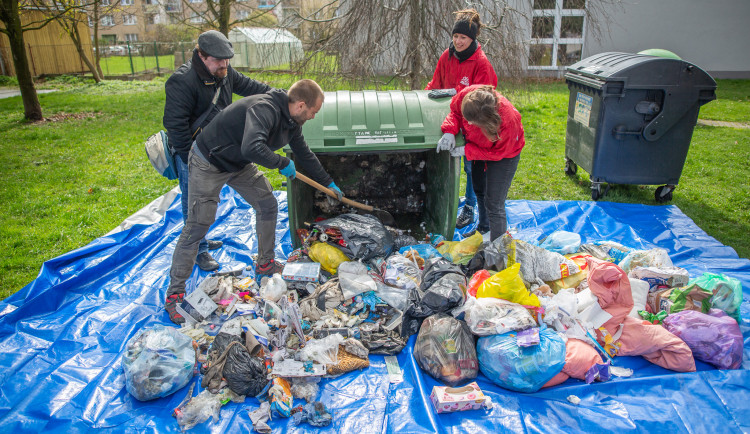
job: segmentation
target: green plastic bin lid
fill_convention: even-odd
[[[679,56],[672,52],[668,50],[656,48],[648,49],[639,52],[636,54],[646,55],[665,58],[669,58],[679,60],[683,60]]]

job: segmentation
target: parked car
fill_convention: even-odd
[[[120,56],[124,56],[128,55],[128,47],[125,45],[113,45],[115,46],[110,46],[106,49],[103,49],[104,52],[106,52],[110,55]],[[131,45],[130,48],[130,54],[138,54],[139,52],[138,47]]]

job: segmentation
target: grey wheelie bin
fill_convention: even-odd
[[[418,239],[428,233],[438,233],[452,240],[455,227],[459,195],[459,186],[461,171],[460,158],[453,157],[447,152],[435,152],[436,145],[442,134],[440,127],[449,110],[450,98],[430,99],[427,91],[337,91],[326,92],[323,106],[314,119],[306,122],[303,127],[303,134],[309,147],[348,198],[388,212],[395,218],[397,228],[407,230]],[[330,217],[353,210],[296,179],[287,184],[288,217],[294,246],[299,247],[300,241],[294,232],[319,217]],[[288,157],[296,159],[289,147],[284,147]],[[462,145],[462,139],[457,136],[457,146]]]
[[[705,71],[690,63],[679,59],[613,52],[606,52],[589,57],[567,68],[565,76],[570,92],[565,145],[566,173],[575,175],[578,165],[590,174],[593,201],[603,197],[606,192],[602,183],[655,185],[664,184],[656,189],[655,198],[657,202],[666,202],[672,199],[672,192],[679,181],[701,105],[716,99],[716,83]]]

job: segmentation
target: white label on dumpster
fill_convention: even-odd
[[[574,111],[574,120],[579,122],[586,126],[589,126],[589,121],[592,107],[593,103],[593,97],[580,92],[577,93],[576,103]]]
[[[396,134],[381,134],[379,135],[366,134],[362,135],[358,135],[355,139],[356,145],[371,144],[398,143],[398,139]]]

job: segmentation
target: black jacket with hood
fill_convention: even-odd
[[[196,140],[196,145],[209,162],[220,170],[226,172],[237,172],[251,162],[272,169],[285,168],[289,163],[289,159],[274,152],[288,144],[295,156],[295,161],[307,175],[323,185],[328,185],[333,181],[322,166],[316,156],[308,147],[302,134],[302,128],[292,118],[289,111],[289,98],[284,90],[274,89],[264,94],[255,95],[244,98],[232,104],[216,116],[213,122],[206,127]]]
[[[197,49],[194,49],[192,59],[178,68],[165,84],[166,96],[163,123],[167,131],[169,145],[180,157],[185,162],[195,136],[222,110],[231,104],[233,93],[243,96],[247,96],[266,92],[272,89],[270,86],[251,79],[239,73],[229,65],[226,78],[217,80],[208,70],[198,54]],[[191,126],[210,106],[219,86],[221,90],[212,112],[207,116],[200,126],[195,126],[191,131]]]

